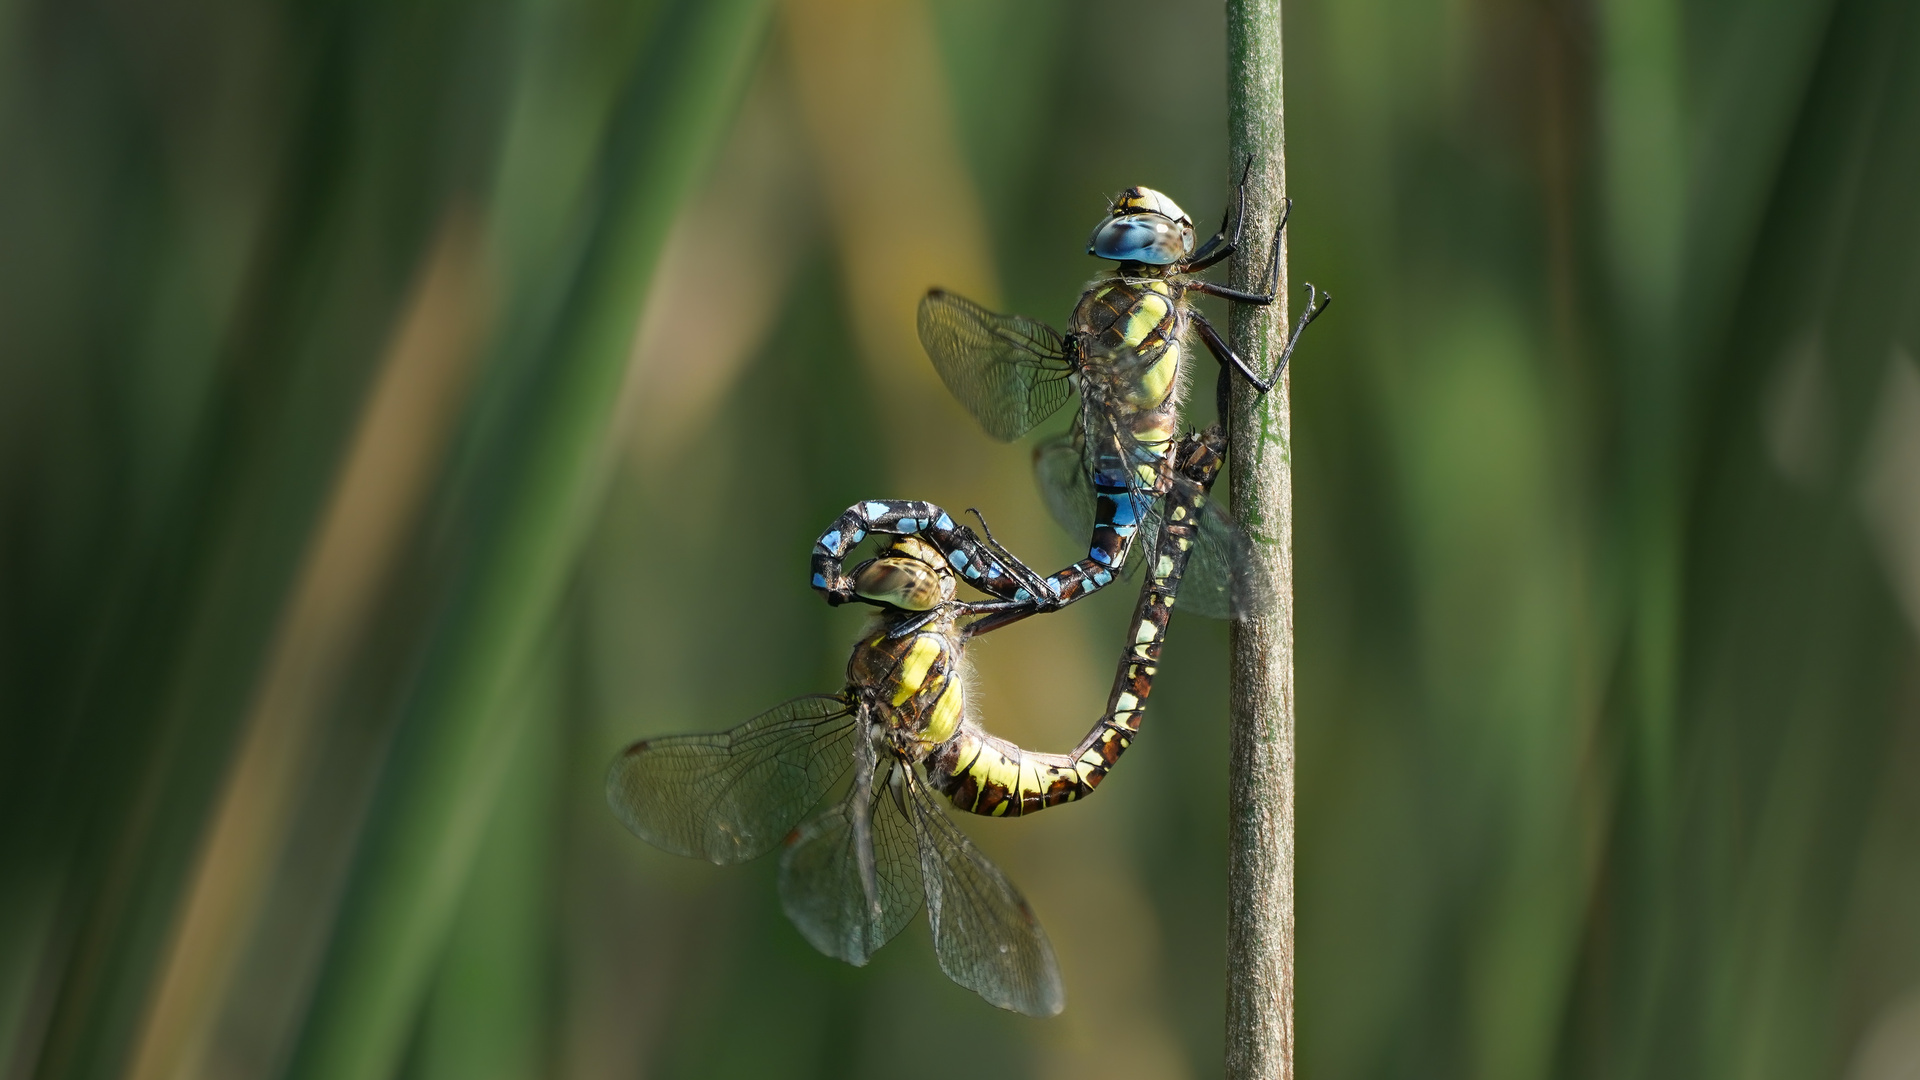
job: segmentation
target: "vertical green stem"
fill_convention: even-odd
[[[1289,383],[1284,377],[1268,395],[1258,395],[1244,380],[1236,380],[1232,409],[1231,492],[1233,511],[1254,539],[1254,574],[1270,602],[1246,613],[1231,631],[1231,689],[1228,963],[1226,1073],[1230,1080],[1293,1077],[1294,788],[1294,720]],[[1231,176],[1250,160],[1242,246],[1231,263],[1231,282],[1237,288],[1258,290],[1264,285],[1271,234],[1285,203],[1285,171],[1280,0],[1229,0],[1227,7],[1229,129]],[[1266,309],[1234,305],[1229,340],[1258,370],[1269,370],[1284,346],[1287,324],[1285,248],[1281,248],[1277,303]]]

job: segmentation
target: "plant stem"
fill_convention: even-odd
[[[1231,638],[1229,883],[1226,1075],[1232,1080],[1293,1077],[1293,977],[1294,719],[1289,382],[1284,376],[1266,396],[1236,378],[1232,409],[1231,498],[1234,512],[1253,539],[1253,573],[1263,601],[1232,626]],[[1230,265],[1234,287],[1259,291],[1264,286],[1270,237],[1284,205],[1285,169],[1280,0],[1228,0],[1227,16],[1230,176],[1250,161],[1242,245]],[[1285,246],[1281,248],[1276,302],[1266,309],[1235,304],[1230,323],[1231,344],[1259,370],[1268,371],[1284,347],[1287,325]]]

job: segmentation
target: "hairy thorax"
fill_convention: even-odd
[[[1134,437],[1147,446],[1170,440],[1177,426],[1184,341],[1189,313],[1177,284],[1161,277],[1137,277],[1129,275],[1101,279],[1085,291],[1069,323],[1081,344],[1084,382],[1114,410],[1123,414]]]
[[[951,619],[937,619],[919,632],[891,639],[883,628],[869,633],[855,649],[848,665],[848,683],[870,703],[873,720],[886,728],[888,741],[909,759],[917,760],[933,747],[953,737],[964,714],[964,682],[960,668],[961,651]]]

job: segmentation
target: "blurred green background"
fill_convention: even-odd
[[[920,922],[861,971],[814,954],[780,916],[770,861],[725,870],[660,854],[622,832],[603,804],[604,763],[635,736],[726,727],[788,696],[836,689],[858,613],[827,610],[804,585],[809,540],[856,497],[912,497],[985,510],[1011,548],[1057,566],[1078,548],[1045,519],[1021,446],[991,445],[945,394],[913,337],[914,299],[932,283],[1059,323],[1095,265],[1081,250],[1109,192],[1147,182],[1210,225],[1227,196],[1223,15],[1217,4],[1008,0],[405,0],[389,3],[19,0],[0,5],[0,1079],[1218,1075],[1224,1006],[1224,629],[1177,618],[1145,742],[1088,807],[967,827],[1026,890],[1061,954],[1069,1011],[1044,1023],[997,1012],[940,976]],[[1292,273],[1340,296],[1296,358],[1300,1073],[1313,1078],[1920,1077],[1920,23],[1911,0],[1297,0],[1288,8]],[[1130,598],[1123,589],[980,643],[976,703],[991,729],[1045,750],[1071,746],[1099,710]]]

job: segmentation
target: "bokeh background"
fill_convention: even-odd
[[[893,495],[982,508],[1014,549],[1056,566],[1077,550],[1043,515],[1023,446],[992,445],[947,398],[913,337],[914,299],[932,283],[1059,323],[1094,266],[1082,244],[1111,191],[1147,182],[1211,224],[1227,196],[1223,14],[1218,3],[1001,0],[15,0],[0,5],[0,1067],[6,1080],[884,1076],[1210,1077],[1222,1068],[1225,841],[1224,628],[1177,618],[1147,734],[1091,805],[968,828],[1026,890],[1061,954],[1070,1006],[1050,1022],[998,1013],[940,976],[920,922],[860,971],[813,954],[779,914],[771,861],[724,870],[655,852],[622,832],[603,804],[605,762],[635,736],[726,727],[790,695],[835,689],[859,614],[826,609],[804,584],[809,539],[854,498]],[[1296,0],[1287,23],[1292,272],[1339,295],[1294,366],[1300,715],[1299,1046],[1310,1078],[1912,1078],[1920,1068],[1920,12],[1906,0]],[[976,702],[993,730],[1048,750],[1070,746],[1098,712],[1130,599],[1125,588],[979,643]]]

